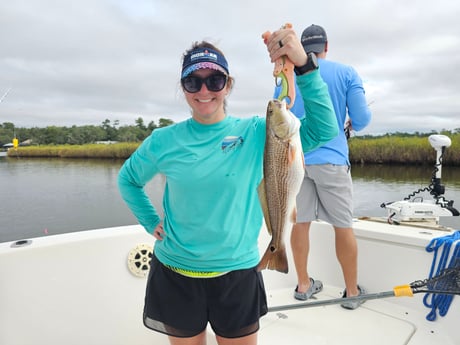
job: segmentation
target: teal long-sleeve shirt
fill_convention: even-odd
[[[257,188],[263,176],[263,157],[266,127],[265,118],[255,116],[250,118],[238,118],[227,116],[223,121],[206,126],[197,122],[192,118],[167,127],[157,129],[147,138],[124,164],[119,173],[118,182],[121,195],[141,225],[150,233],[162,221],[144,190],[144,186],[157,174],[163,174],[166,178],[163,200],[164,217],[163,226],[166,234],[163,240],[155,242],[155,255],[164,264],[187,270],[210,272],[222,272],[253,267],[259,262],[258,237],[262,224],[263,216],[258,197]],[[332,139],[338,134],[334,112],[327,88],[317,71],[297,78],[297,82],[306,108],[306,116],[301,119],[301,138],[304,151],[309,151]]]

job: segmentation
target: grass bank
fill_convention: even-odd
[[[436,152],[429,143],[428,136],[420,137],[412,136],[408,137],[395,135],[389,135],[381,137],[353,137],[349,140],[350,156],[350,160],[352,164],[393,164],[430,165],[434,164],[436,157]],[[74,158],[125,159],[129,157],[141,143],[117,143],[115,144],[58,145],[54,145],[19,147],[18,149],[10,149],[7,154],[11,157],[41,157]],[[452,166],[460,166],[460,133],[449,134],[452,144],[445,152],[443,158],[443,165]]]
[[[418,137],[414,136],[408,137],[387,135],[389,136],[370,138],[354,137],[349,140],[350,158],[350,163],[373,164],[409,164],[414,165],[433,164],[436,159],[436,151],[430,144],[427,137]],[[460,133],[448,134],[452,142],[450,147],[445,150],[442,161],[443,165],[460,166]]]
[[[132,154],[139,145],[139,143],[118,143],[114,144],[95,144],[73,145],[47,145],[18,147],[17,149],[10,149],[7,156],[11,157],[52,158],[78,158],[117,159],[126,159]]]

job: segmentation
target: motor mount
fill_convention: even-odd
[[[436,163],[435,163],[430,185],[426,188],[422,188],[410,194],[401,201],[390,202],[381,204],[381,207],[388,209],[388,222],[391,224],[397,224],[401,221],[419,221],[423,220],[436,219],[441,216],[460,216],[459,211],[453,207],[454,201],[445,199],[443,195],[445,191],[445,186],[441,184],[442,159],[445,149],[451,145],[451,139],[444,135],[436,134],[429,136],[428,140],[431,145],[437,152]],[[433,196],[434,200],[425,200],[420,197],[413,198],[419,193],[427,190]]]

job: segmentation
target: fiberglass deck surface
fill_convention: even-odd
[[[410,344],[413,336],[420,330],[411,320],[407,319],[408,312],[403,308],[398,308],[397,304],[385,302],[384,300],[369,300],[356,310],[347,310],[338,305],[321,306],[277,312],[272,312],[262,318],[259,336],[259,343],[267,345],[272,344],[311,344],[320,345],[324,344],[333,345],[362,345],[367,344],[380,345],[391,345]],[[292,289],[279,289],[267,296],[269,306],[286,305],[296,303],[292,296]],[[341,289],[325,286],[323,291],[315,296],[315,300],[322,300],[341,297]],[[435,339],[426,339],[428,344],[438,344]],[[427,331],[427,336],[436,337],[432,331]]]

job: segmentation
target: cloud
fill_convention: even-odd
[[[458,114],[460,107],[460,99],[457,95],[460,88],[460,25],[455,17],[460,8],[456,1],[441,0],[434,3],[424,0],[411,3],[351,0],[347,2],[328,0],[308,5],[302,0],[256,2],[236,0],[222,6],[208,0],[136,0],[88,0],[72,1],[39,0],[33,1],[17,0],[0,3],[0,20],[3,24],[0,39],[0,96],[12,88],[0,104],[0,123],[11,122],[20,127],[66,126],[92,124],[98,125],[106,119],[119,120],[121,124],[133,124],[136,118],[142,117],[146,123],[163,117],[178,121],[189,117],[189,110],[179,87],[180,60],[183,53],[195,41],[207,39],[217,44],[226,54],[236,83],[228,102],[228,113],[237,116],[264,115],[267,102],[272,95],[274,83],[271,64],[261,38],[263,31],[276,29],[290,21],[299,34],[307,26],[313,23],[326,27],[330,42],[329,59],[352,65],[362,77],[373,114],[372,122],[361,134],[403,131],[426,131],[459,128]]]

